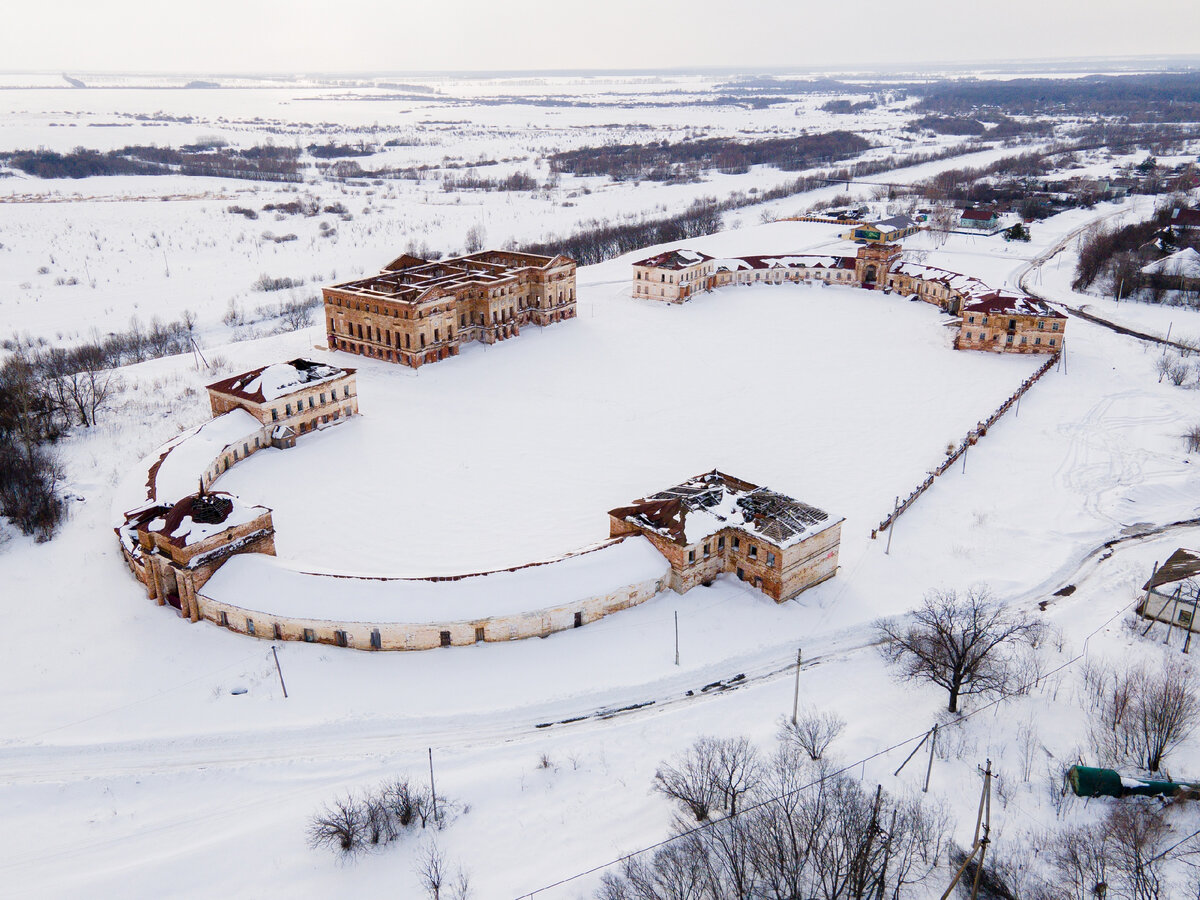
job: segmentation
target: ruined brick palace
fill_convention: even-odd
[[[1067,319],[1042,302],[1022,293],[992,288],[976,278],[920,263],[902,261],[899,243],[871,242],[859,248],[855,256],[784,254],[718,258],[690,249],[676,248],[633,263],[632,297],[682,304],[700,292],[731,285],[741,285],[816,282],[887,291],[914,296],[962,318],[955,348],[1024,353],[1056,353],[1062,348]]]
[[[576,262],[565,255],[547,256],[500,250],[490,250],[434,262],[404,255],[387,264],[379,274],[323,288],[325,320],[329,348],[416,367],[457,355],[462,344],[473,340],[490,344],[518,335],[523,325],[546,325],[576,316]]]

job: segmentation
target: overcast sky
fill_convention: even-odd
[[[0,70],[226,73],[603,68],[754,67],[808,68],[835,65],[863,69],[875,64],[964,62],[1074,57],[1200,54],[1200,0],[909,0],[848,3],[837,0],[581,0],[484,2],[480,0],[209,0],[188,3],[163,0],[48,0],[9,4],[0,27]]]

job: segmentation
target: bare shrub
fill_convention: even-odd
[[[364,839],[367,830],[365,809],[360,802],[349,796],[345,796],[326,806],[311,819],[308,831],[309,845],[314,848],[331,848],[344,857],[352,856],[364,849]]]
[[[1200,421],[1190,426],[1183,436],[1188,453],[1200,453]]]
[[[946,689],[949,696],[948,711],[957,712],[960,697],[992,694],[1009,695],[1015,687],[1012,659],[1013,647],[1020,644],[1036,644],[1043,630],[1041,623],[1030,619],[1023,613],[1008,610],[992,599],[987,587],[971,587],[961,598],[956,590],[935,590],[926,594],[922,606],[913,611],[911,625],[887,619],[876,622],[882,656],[906,679],[929,681]]]
[[[781,726],[781,739],[793,742],[814,761],[820,760],[828,747],[844,730],[846,722],[834,713],[807,708],[798,715],[795,723],[785,719]]]
[[[1111,669],[1104,681],[1104,691],[1097,715],[1091,726],[1091,738],[1102,758],[1111,765],[1135,764],[1157,773],[1171,751],[1193,734],[1200,725],[1200,702],[1193,673],[1182,661],[1167,657],[1156,670],[1133,664],[1123,669]]]

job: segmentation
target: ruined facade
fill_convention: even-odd
[[[728,572],[752,584],[780,603],[833,576],[837,570],[841,525],[844,520],[779,493],[713,470],[672,488],[609,511],[611,536],[642,534],[666,557],[671,567],[670,587],[681,594],[700,584],[710,583],[717,575]]]
[[[993,289],[977,278],[928,265],[903,261],[900,244],[872,240],[859,247],[854,256],[821,256],[806,254],[757,255],[723,259],[680,248],[635,262],[631,296],[681,304],[699,292],[729,285],[773,284],[818,282],[894,292],[933,304],[948,313],[963,316],[963,324],[954,344],[955,348],[1010,352],[1058,352],[1062,347],[1067,319],[1044,303],[1026,295]],[[1001,322],[1005,309],[1009,316]]]
[[[1022,353],[1058,353],[1062,348],[1065,334],[1066,318],[1045,303],[1025,295],[1006,291],[996,291],[962,305],[959,335],[955,339],[955,348]]]
[[[416,367],[457,355],[462,344],[473,340],[490,344],[519,335],[522,326],[553,324],[576,316],[576,262],[565,255],[545,256],[512,251],[490,250],[434,262],[405,255],[393,260],[377,275],[323,288],[325,326],[329,348]]]
[[[224,562],[238,553],[275,554],[273,521],[270,508],[245,504],[233,495],[222,492],[209,492],[202,488],[197,493],[186,496],[170,506],[152,506],[140,511],[132,525],[135,532],[148,596],[159,605],[170,605],[195,623],[201,616],[201,607],[197,597],[198,592]]]
[[[212,414],[216,417],[234,409],[244,409],[270,429],[271,442],[276,446],[292,446],[297,434],[303,434],[359,413],[355,371],[300,358],[255,369],[214,383],[207,386]]]

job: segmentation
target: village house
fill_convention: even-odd
[[[1194,247],[1186,247],[1180,250],[1141,268],[1141,273],[1149,277],[1151,284],[1158,283],[1165,288],[1186,291],[1200,291],[1200,253]]]
[[[994,210],[966,209],[960,213],[959,227],[964,228],[989,231],[995,229],[999,223],[999,216]]]
[[[1179,547],[1161,566],[1156,567],[1151,576],[1142,589],[1145,593],[1137,608],[1138,614],[1146,618],[1181,627],[1189,632],[1200,630],[1200,624],[1197,620],[1197,606],[1200,601],[1200,552]]]
[[[406,255],[393,260],[377,275],[323,288],[328,348],[364,355],[416,368],[458,354],[462,344],[475,340],[489,344],[518,335],[522,326],[549,324],[576,317],[576,262],[565,255],[547,256],[511,251],[491,250],[433,262]]]
[[[1062,349],[1067,318],[1043,302],[1022,294],[1005,291],[996,291],[963,305],[960,331],[955,341],[955,348],[1024,353],[1057,353]]]
[[[862,242],[893,243],[918,232],[922,227],[920,223],[905,215],[898,215],[887,219],[871,222],[863,223],[842,234],[841,239]]]
[[[667,558],[671,568],[670,588],[681,594],[700,584],[707,584],[724,571],[752,584],[780,603],[836,574],[842,520],[782,494],[713,470],[674,487],[609,512],[611,537],[642,534]]]
[[[294,446],[296,436],[342,420],[359,413],[355,370],[298,358],[285,363],[271,364],[207,385],[212,415],[216,417],[235,409],[243,409],[270,429],[268,433],[271,445],[278,447]],[[256,440],[254,447],[245,446],[242,458],[260,447]]]

